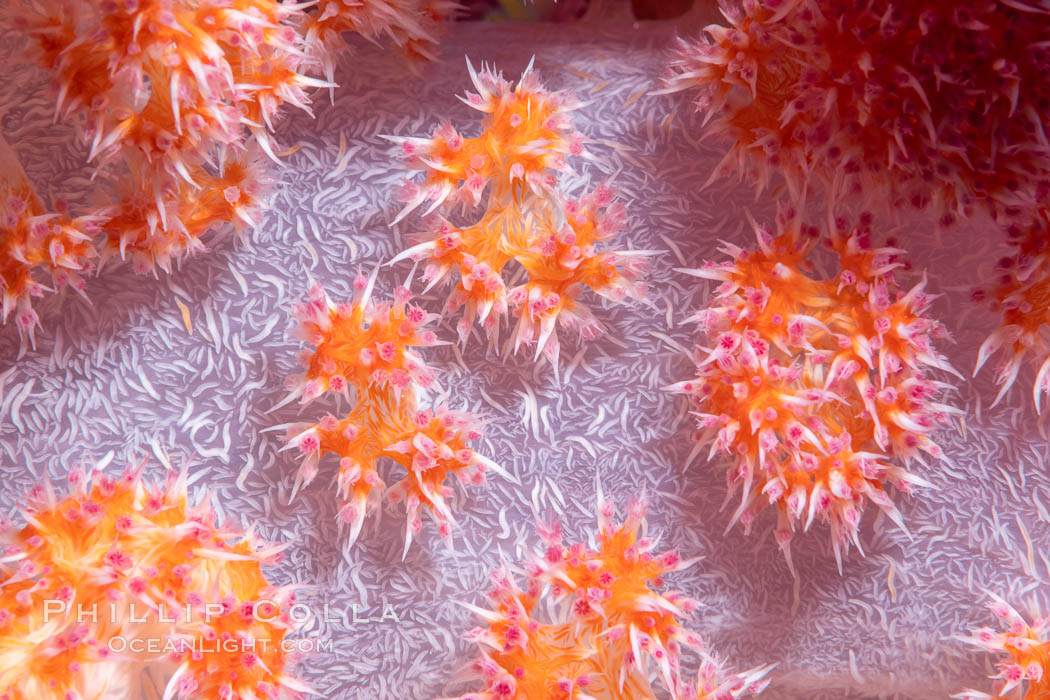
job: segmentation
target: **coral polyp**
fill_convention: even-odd
[[[593,548],[581,543],[564,544],[558,523],[539,524],[544,547],[524,564],[529,579],[523,589],[508,565],[493,574],[488,607],[466,606],[484,620],[485,626],[473,629],[467,637],[479,645],[479,658],[469,669],[485,689],[460,696],[457,700],[537,700],[625,700],[654,696],[656,684],[676,698],[735,698],[759,693],[769,684],[765,676],[772,667],[763,666],[741,673],[730,673],[703,651],[704,644],[699,635],[684,626],[684,619],[694,611],[696,603],[676,591],[661,592],[664,575],[690,567],[674,550],[656,554],[655,540],[640,533],[646,509],[645,501],[633,502],[623,523],[614,522],[615,506],[598,496],[598,534]],[[703,658],[695,685],[681,682],[681,654],[690,648]]]
[[[1037,368],[1033,394],[1037,411],[1041,412],[1043,394],[1050,393],[1050,286],[1050,213],[1045,211],[1030,226],[1011,228],[1009,240],[1013,251],[999,261],[990,282],[974,291],[974,300],[987,304],[1001,315],[999,327],[989,335],[979,350],[975,375],[990,358],[999,354],[1003,359],[994,377],[1000,388],[995,404],[1009,392],[1026,361],[1033,360]]]
[[[996,695],[974,690],[968,690],[952,696],[961,700],[987,700],[994,697],[1017,697],[1026,700],[1040,700],[1050,696],[1050,617],[1035,617],[1031,623],[1003,599],[990,593],[989,607],[1000,625],[1001,631],[986,627],[975,630],[969,635],[960,639],[987,652],[999,655],[1000,659],[997,663],[998,674],[991,678],[997,679]]]
[[[338,489],[341,502],[339,523],[349,528],[347,548],[357,539],[366,516],[377,507],[384,491],[391,502],[403,502],[407,513],[405,553],[422,525],[419,513],[421,507],[432,513],[442,537],[450,539],[455,522],[450,503],[452,492],[446,481],[452,475],[465,484],[483,485],[486,472],[506,473],[498,465],[473,450],[469,444],[481,438],[481,422],[474,415],[440,405],[425,409],[426,389],[436,385],[435,375],[413,348],[441,345],[434,332],[424,327],[437,317],[410,303],[413,294],[403,287],[396,289],[393,302],[375,302],[372,298],[376,273],[368,277],[357,275],[354,300],[336,305],[319,286],[311,290],[310,298],[296,309],[302,338],[315,347],[302,358],[307,371],[291,380],[293,390],[285,402],[298,399],[304,404],[327,392],[342,395],[354,405],[342,420],[329,413],[318,422],[289,425],[286,449],[298,449],[303,457],[295,482],[295,492],[316,478],[320,459],[331,452],[339,457]],[[380,459],[403,467],[407,476],[388,489],[378,470]]]
[[[859,544],[858,527],[864,507],[869,500],[899,525],[903,520],[885,488],[888,484],[905,493],[928,483],[909,466],[945,456],[932,436],[961,411],[940,400],[949,385],[928,376],[930,370],[955,373],[933,344],[947,332],[926,314],[933,297],[925,292],[925,278],[906,291],[897,276],[905,263],[902,249],[872,245],[869,216],[852,228],[839,220],[826,240],[838,259],[840,271],[829,279],[812,276],[808,259],[820,235],[815,228],[800,225],[790,210],[778,215],[776,232],[755,224],[758,248],[750,251],[728,243],[721,249],[731,260],[684,272],[719,282],[712,304],[687,320],[698,325],[702,337],[695,350],[696,376],[667,388],[690,398],[699,420],[698,443],[690,459],[705,449],[709,459],[721,455],[728,459],[730,495],[740,490],[742,497],[731,518],[749,528],[763,508],[774,504],[778,514],[776,539],[790,559],[789,543],[797,529],[808,530],[816,518],[829,523],[836,557],[841,569],[841,548]]]
[[[0,698],[52,700],[113,697],[147,664],[168,662],[174,670],[165,697],[216,699],[276,698],[281,693],[310,692],[307,686],[288,674],[293,658],[284,638],[296,628],[287,611],[295,601],[292,590],[271,585],[262,568],[275,563],[283,547],[264,544],[253,535],[222,524],[207,503],[190,504],[186,490],[186,474],[170,473],[164,488],[151,487],[140,479],[138,465],[115,479],[96,470],[86,475],[78,468],[69,473],[70,493],[62,496],[46,482],[33,490],[23,511],[24,527],[4,526],[3,585],[0,598]]]
[[[574,329],[587,340],[603,333],[603,326],[579,298],[586,288],[614,301],[645,298],[643,281],[652,251],[602,249],[623,225],[627,214],[608,186],[600,185],[577,199],[567,197],[558,191],[558,173],[567,170],[569,157],[584,155],[583,137],[572,128],[570,113],[580,105],[573,96],[544,89],[530,64],[515,86],[486,66],[479,72],[467,61],[475,91],[462,100],[485,115],[480,135],[467,138],[446,122],[429,139],[396,137],[409,164],[426,172],[425,182],[407,184],[403,196],[407,201],[394,223],[427,203],[426,215],[442,209],[449,216],[435,215],[423,241],[398,255],[394,260],[410,257],[422,263],[427,290],[440,283],[454,283],[446,304],[447,312],[464,311],[456,328],[461,342],[465,342],[475,321],[483,327],[491,342],[496,343],[505,319],[514,326],[508,342],[514,350],[534,344],[537,359],[541,353],[556,365],[560,348],[557,325]],[[453,224],[452,209],[459,204],[475,223],[464,225]],[[506,279],[515,267],[525,271],[526,282],[509,289]]]
[[[762,185],[782,174],[796,199],[803,199],[816,181],[825,185],[831,205],[861,197],[875,206],[934,207],[946,224],[982,209],[998,217],[1012,218],[1041,206],[1050,190],[1050,86],[1043,77],[1050,66],[1050,49],[1044,40],[1050,30],[1050,12],[1044,3],[963,1],[943,2],[855,2],[848,0],[746,0],[721,3],[727,24],[708,26],[700,38],[680,44],[668,83],[669,90],[697,90],[697,104],[714,131],[725,136],[732,144],[723,164],[742,173],[751,172]]]

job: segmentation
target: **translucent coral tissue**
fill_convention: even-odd
[[[916,472],[913,465],[927,466],[926,457],[944,458],[942,448],[933,440],[937,431],[963,412],[943,401],[950,386],[934,376],[955,373],[934,345],[948,334],[926,311],[934,298],[925,291],[925,276],[906,289],[900,276],[907,264],[904,251],[888,245],[874,246],[867,215],[855,227],[839,220],[825,240],[838,258],[839,271],[829,278],[813,276],[808,258],[821,233],[796,221],[791,210],[778,214],[776,232],[755,224],[757,247],[750,251],[728,243],[721,249],[730,259],[683,272],[719,282],[711,304],[688,319],[701,333],[694,353],[696,376],[668,388],[689,397],[699,418],[695,456],[703,449],[709,458],[722,454],[729,462],[727,477],[730,491],[742,494],[731,518],[748,528],[765,507],[775,505],[778,521],[775,537],[787,555],[794,531],[809,528],[816,518],[830,523],[835,554],[841,569],[841,548],[859,544],[858,527],[865,504],[870,501],[901,527],[903,520],[885,488],[888,484],[905,493],[929,483]]]
[[[262,567],[275,563],[283,547],[264,544],[253,535],[220,523],[207,503],[189,503],[185,474],[170,473],[165,486],[157,488],[143,482],[138,465],[113,478],[96,469],[87,475],[78,468],[69,473],[69,494],[60,494],[47,482],[33,489],[22,512],[25,526],[5,525],[2,534],[4,556],[0,563],[4,579],[0,594],[0,694],[4,700],[72,700],[137,697],[138,679],[149,665],[171,674],[165,697],[219,700],[297,696],[310,689],[290,675],[293,656],[282,642],[296,627],[286,612],[295,601],[293,591],[269,584]]]
[[[456,700],[537,700],[631,700],[656,696],[656,687],[680,700],[731,699],[760,693],[768,683],[765,677],[772,666],[761,666],[738,674],[726,670],[708,651],[699,635],[684,626],[697,603],[675,591],[663,591],[665,575],[692,566],[675,551],[656,552],[656,538],[641,534],[646,507],[644,500],[631,503],[623,522],[616,522],[615,506],[602,498],[599,490],[596,544],[564,543],[558,523],[539,523],[543,547],[522,563],[526,580],[519,582],[519,569],[507,565],[494,572],[486,606],[464,605],[483,621],[467,636],[478,644],[478,658],[465,670],[483,689],[459,696]],[[691,650],[700,669],[693,680],[684,680],[682,662],[686,650]]]

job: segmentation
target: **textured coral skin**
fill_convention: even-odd
[[[139,479],[140,465],[113,479],[97,470],[86,476],[78,467],[70,475],[70,494],[61,497],[46,482],[34,490],[22,515],[28,524],[20,528],[4,525],[3,585],[0,594],[0,697],[6,700],[65,700],[113,697],[127,678],[141,672],[143,664],[159,662],[177,665],[170,687],[175,697],[232,700],[276,698],[281,691],[297,695],[310,689],[286,673],[292,659],[281,643],[294,626],[286,612],[295,599],[290,589],[279,589],[268,583],[261,567],[274,563],[283,547],[263,545],[253,535],[220,524],[207,503],[188,504],[185,474],[171,473],[165,488],[152,488]],[[133,638],[145,644],[136,653]],[[216,640],[231,641],[228,645],[213,645]]]
[[[654,553],[655,539],[640,533],[647,507],[643,499],[630,504],[625,522],[614,524],[615,506],[602,498],[599,488],[598,507],[598,533],[593,548],[581,543],[564,545],[560,525],[538,523],[545,550],[532,555],[525,568],[529,580],[524,590],[517,583],[513,569],[507,565],[493,574],[488,608],[465,605],[488,623],[468,634],[479,645],[480,657],[468,670],[485,685],[482,691],[461,695],[457,700],[623,700],[655,697],[654,681],[675,698],[693,700],[713,699],[726,700],[760,693],[768,684],[764,677],[772,667],[758,667],[739,674],[724,671],[719,663],[705,652],[701,637],[683,626],[683,618],[694,611],[696,603],[674,591],[660,592],[665,574],[686,568],[696,562],[682,560],[676,551]],[[695,683],[682,682],[680,665],[683,648],[695,650],[702,659]]]
[[[988,700],[994,697],[1014,697],[1026,700],[1045,700],[1050,697],[1050,618],[1037,617],[1030,623],[1016,610],[998,596],[990,594],[989,608],[1000,623],[1002,632],[987,627],[974,630],[970,636],[961,639],[988,652],[1007,656],[997,663],[999,673],[992,678],[998,679],[995,696],[979,691],[969,690],[951,697],[963,700]]]
[[[423,278],[429,288],[441,282],[456,280],[445,311],[465,310],[456,330],[464,343],[475,320],[485,329],[491,342],[497,343],[503,320],[512,314],[517,317],[509,342],[514,350],[535,343],[537,359],[542,354],[556,365],[560,347],[556,332],[557,323],[575,329],[587,340],[602,334],[603,326],[579,299],[585,287],[618,303],[628,297],[643,299],[646,290],[640,279],[648,268],[648,251],[599,251],[599,245],[613,237],[622,225],[626,214],[608,187],[603,185],[575,200],[557,191],[557,173],[568,169],[567,157],[584,155],[582,136],[572,129],[569,113],[579,105],[573,96],[544,90],[530,64],[515,87],[485,66],[479,74],[467,60],[475,92],[460,99],[486,115],[479,136],[466,138],[446,123],[429,139],[396,137],[409,164],[427,172],[422,186],[409,182],[403,195],[408,201],[393,223],[429,201],[428,215],[444,205],[448,216],[437,216],[425,240],[400,254],[393,262],[409,256],[424,264]],[[515,261],[526,273],[526,282],[508,290],[506,281]],[[460,204],[473,223],[461,226],[452,223],[454,205]]]
[[[392,502],[404,501],[407,514],[405,553],[422,525],[418,513],[421,506],[432,512],[442,536],[450,539],[454,520],[449,501],[453,491],[444,483],[453,474],[463,483],[483,484],[487,470],[505,474],[497,464],[473,451],[468,444],[481,437],[479,420],[470,413],[450,410],[442,404],[432,410],[424,408],[425,390],[436,385],[434,374],[412,348],[442,344],[426,326],[437,317],[408,302],[413,295],[405,288],[397,289],[392,304],[372,301],[375,273],[369,278],[359,275],[354,284],[356,294],[353,302],[335,305],[319,287],[312,289],[310,299],[295,311],[301,323],[300,335],[315,348],[303,356],[306,372],[292,380],[294,389],[288,400],[301,397],[303,404],[327,392],[341,394],[354,405],[341,421],[329,413],[318,424],[292,424],[285,449],[298,448],[304,457],[296,479],[296,491],[317,476],[319,459],[330,452],[339,456],[338,489],[342,505],[338,514],[340,523],[349,526],[348,547],[356,541],[366,515],[376,507],[384,490]],[[380,459],[390,460],[404,468],[406,476],[388,490],[377,468]]]
[[[777,233],[755,224],[758,247],[750,252],[728,244],[723,249],[733,260],[683,272],[721,282],[711,305],[688,320],[697,323],[703,337],[695,352],[698,376],[668,388],[690,397],[699,417],[698,444],[693,457],[709,444],[709,458],[721,453],[732,460],[727,477],[732,492],[741,489],[742,498],[732,517],[748,527],[767,505],[776,505],[779,519],[775,537],[790,559],[789,542],[800,524],[807,530],[817,515],[830,524],[835,553],[841,570],[841,547],[859,543],[857,527],[868,499],[902,527],[901,517],[883,486],[889,483],[904,493],[927,482],[908,468],[913,460],[925,466],[924,454],[941,459],[943,452],[930,435],[961,411],[937,399],[949,385],[926,377],[928,369],[955,372],[933,347],[934,339],[946,335],[939,323],[924,315],[932,298],[924,292],[925,278],[906,292],[898,278],[903,251],[890,247],[872,247],[869,216],[851,229],[841,220],[826,241],[838,258],[839,272],[827,280],[813,276],[807,259],[820,236],[817,229],[799,225],[790,210],[777,215]]]
[[[1050,86],[1044,77],[1050,63],[1050,4],[986,0],[954,0],[950,2],[854,2],[850,0],[746,0],[739,5],[724,4],[728,26],[711,25],[699,39],[681,45],[668,86],[673,90],[699,88],[698,105],[711,121],[711,128],[733,141],[725,163],[755,174],[764,185],[775,171],[784,176],[795,198],[804,198],[813,178],[825,186],[831,204],[876,194],[876,204],[936,208],[945,224],[983,209],[998,217],[1024,219],[1050,194]]]

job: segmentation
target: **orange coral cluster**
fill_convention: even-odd
[[[830,205],[876,194],[876,205],[932,207],[948,222],[982,209],[1011,220],[1042,205],[1050,191],[1050,89],[1044,77],[1050,65],[1050,49],[1044,40],[1050,30],[1050,16],[1045,3],[955,1],[745,0],[739,3],[721,2],[727,24],[707,26],[702,37],[680,45],[668,83],[669,90],[696,89],[697,103],[715,130],[733,141],[725,163],[736,165],[738,172],[753,170],[763,185],[774,172],[783,175],[797,199],[803,198],[813,181],[825,184]]]
[[[440,24],[454,16],[460,5],[454,0],[319,0],[316,11],[307,17],[305,32],[309,46],[316,47],[329,82],[333,79],[336,58],[343,44],[342,33],[347,32],[357,33],[374,42],[388,36],[412,60],[433,61],[437,34]]]
[[[1000,325],[981,346],[974,375],[978,372],[988,359],[1001,351],[1004,358],[996,374],[996,381],[1001,387],[996,403],[1009,391],[1026,359],[1033,358],[1038,366],[1033,392],[1037,411],[1041,412],[1043,394],[1050,392],[1050,279],[1050,212],[1045,212],[1031,226],[1011,229],[1010,242],[1014,250],[1012,254],[1000,260],[990,283],[973,291],[975,301],[986,303],[1002,315]]]
[[[39,318],[31,305],[31,300],[44,294],[49,289],[39,278],[45,275],[56,289],[68,284],[80,292],[84,285],[83,275],[92,268],[96,252],[90,240],[98,233],[102,218],[97,216],[70,217],[64,203],[56,203],[57,212],[48,212],[4,139],[0,136],[0,295],[0,321],[5,323],[13,311],[20,334],[32,341]],[[34,274],[39,269],[44,275]]]
[[[999,680],[995,696],[979,691],[969,690],[951,697],[963,700],[989,700],[994,697],[1006,697],[1014,690],[1022,700],[1045,700],[1050,697],[1050,617],[1036,617],[1031,624],[1017,611],[1002,599],[989,593],[991,600],[989,606],[995,617],[1000,621],[1003,631],[997,631],[991,628],[980,628],[967,637],[960,639],[991,653],[1004,653],[1008,656],[997,664],[999,672],[994,678]]]
[[[1001,399],[1012,384],[1025,354],[1046,359],[1045,323],[1047,259],[1041,252],[1047,235],[1045,207],[1050,191],[1050,85],[1044,78],[1050,67],[1050,9],[1043,3],[972,0],[895,2],[891,0],[747,0],[722,3],[727,24],[707,26],[702,37],[679,44],[665,91],[691,90],[712,132],[728,137],[730,148],[711,180],[730,170],[752,174],[762,189],[778,174],[785,179],[793,204],[800,205],[819,187],[830,211],[860,201],[885,210],[928,209],[937,215],[942,228],[985,211],[1018,240],[1017,230],[1028,231],[1017,255],[978,293],[1003,309],[1004,320],[979,353],[978,369],[997,348],[1011,348],[997,376]],[[1035,390],[1037,406],[1048,387],[1050,364],[1042,364]]]
[[[528,587],[521,589],[508,566],[494,573],[489,608],[466,605],[487,623],[468,634],[480,647],[480,657],[469,669],[484,685],[484,690],[460,696],[457,700],[626,700],[654,697],[654,681],[659,679],[671,696],[681,700],[730,699],[761,692],[767,684],[764,677],[772,667],[758,667],[739,674],[724,672],[719,663],[704,651],[700,636],[684,627],[681,620],[695,609],[695,602],[674,591],[660,593],[664,575],[691,566],[674,551],[654,553],[655,539],[639,535],[646,508],[643,500],[630,504],[625,522],[614,524],[615,508],[599,496],[598,516],[599,529],[595,549],[582,544],[563,545],[560,525],[540,525],[546,551],[533,555],[527,566]],[[695,684],[682,681],[681,656],[685,647],[697,651],[703,660]]]
[[[444,206],[448,215],[456,203],[471,213],[472,224],[461,226],[438,214],[425,240],[400,254],[394,261],[408,256],[424,263],[424,278],[429,288],[441,282],[456,280],[445,309],[450,312],[465,309],[456,331],[464,343],[475,320],[485,329],[492,343],[498,342],[501,323],[512,313],[518,318],[509,341],[514,350],[535,343],[537,358],[542,352],[555,366],[560,347],[556,332],[557,323],[578,330],[584,338],[595,338],[604,328],[579,298],[586,288],[614,301],[644,297],[645,287],[640,278],[647,271],[649,251],[613,251],[600,248],[619,231],[627,215],[605,184],[574,200],[559,193],[557,172],[567,170],[569,156],[583,155],[583,137],[572,129],[569,113],[580,105],[571,95],[544,90],[530,64],[514,88],[502,75],[484,67],[479,74],[467,61],[476,93],[469,93],[463,102],[485,114],[480,135],[466,138],[446,122],[429,138],[398,138],[409,164],[427,172],[423,185],[408,183],[404,194],[407,203],[394,222],[428,202],[427,215]],[[513,266],[523,270],[528,280],[509,290],[505,279]]]
[[[307,88],[330,85],[305,74],[311,67],[296,27],[303,13],[296,6],[271,0],[238,0],[234,3],[211,0],[127,0],[111,3],[92,0],[71,4],[52,1],[28,17],[28,28],[38,47],[41,62],[55,77],[58,116],[78,118],[91,154],[101,165],[118,160],[126,163],[121,193],[121,211],[106,227],[105,254],[132,257],[139,269],[148,270],[155,264],[167,271],[173,259],[196,246],[202,234],[227,220],[254,224],[264,179],[245,137],[249,132],[258,146],[275,158],[267,130],[272,127],[280,106],[289,103],[308,110]]]
[[[296,491],[317,476],[319,459],[330,452],[339,456],[338,488],[342,504],[338,514],[340,524],[349,526],[348,548],[358,537],[366,515],[374,508],[385,490],[391,502],[403,501],[408,514],[404,553],[423,524],[418,514],[422,506],[431,512],[443,537],[450,538],[454,519],[449,501],[453,492],[444,482],[453,474],[463,483],[482,484],[487,471],[505,474],[500,467],[468,446],[480,437],[480,421],[470,413],[450,410],[442,404],[431,410],[423,407],[426,390],[436,385],[435,376],[413,348],[442,344],[426,326],[437,317],[410,303],[412,295],[406,288],[397,288],[393,302],[377,303],[371,299],[376,274],[357,277],[353,302],[334,304],[320,287],[313,288],[309,300],[297,309],[302,337],[315,348],[304,355],[305,373],[293,379],[294,389],[288,400],[299,398],[305,403],[327,392],[338,393],[354,404],[343,420],[329,414],[315,424],[291,424],[286,449],[298,448],[304,457],[296,479]],[[394,461],[408,474],[388,491],[378,469],[379,459]]]
[[[817,516],[830,523],[836,558],[841,569],[841,548],[853,542],[859,547],[858,524],[868,499],[900,525],[902,519],[884,487],[888,483],[905,492],[926,482],[908,468],[913,460],[925,465],[924,455],[944,457],[931,435],[961,411],[937,399],[950,386],[927,376],[928,369],[954,372],[933,346],[947,332],[925,313],[933,298],[924,291],[925,279],[905,292],[896,276],[904,264],[901,249],[872,246],[868,216],[852,230],[840,220],[827,240],[837,256],[840,271],[828,280],[812,276],[807,260],[820,232],[798,224],[791,210],[778,214],[776,233],[755,224],[758,248],[748,251],[727,243],[722,249],[733,260],[684,272],[720,282],[713,304],[688,320],[697,323],[703,335],[695,353],[698,376],[668,388],[688,396],[699,415],[698,444],[693,456],[709,444],[709,458],[721,453],[733,460],[727,475],[732,492],[742,490],[742,498],[731,519],[749,527],[764,507],[775,504],[779,519],[775,537],[790,561],[789,541],[800,525],[807,530]]]
[[[278,159],[270,134],[285,103],[309,111],[308,88],[333,87],[334,45],[341,31],[356,31],[374,40],[386,34],[414,58],[430,58],[435,24],[452,15],[457,5],[447,0],[326,0],[310,15],[303,5],[273,0],[48,0],[19,6],[20,20],[34,41],[41,64],[53,74],[57,95],[56,116],[76,119],[90,148],[90,160],[115,168],[115,201],[81,222],[91,225],[92,246],[105,258],[131,259],[136,272],[167,271],[187,254],[202,248],[201,236],[231,221],[238,233],[258,225],[268,185],[262,154]],[[28,299],[40,291],[40,281],[12,279],[24,271],[4,272],[6,306],[22,308],[20,332],[35,325]],[[328,82],[310,76],[316,71],[327,72]]]
[[[283,547],[260,544],[253,535],[221,525],[207,503],[189,505],[185,475],[170,475],[165,488],[153,488],[141,481],[139,466],[114,479],[96,470],[88,476],[78,469],[69,474],[71,493],[57,496],[48,482],[32,491],[23,515],[27,524],[19,529],[8,524],[3,531],[2,586],[0,590],[0,698],[7,700],[71,700],[103,697],[119,690],[150,662],[171,664],[176,670],[169,684],[170,697],[233,700],[276,698],[283,691],[297,695],[310,689],[287,673],[293,656],[284,638],[295,627],[288,615],[293,592],[269,585],[261,567],[274,563]]]

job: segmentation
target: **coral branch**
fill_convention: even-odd
[[[1043,78],[1050,67],[1050,12],[1044,3],[980,1],[920,2],[825,0],[746,0],[739,4],[722,2],[728,24],[707,26],[702,37],[681,43],[668,82],[669,91],[696,89],[698,106],[714,131],[727,137],[732,145],[724,164],[740,173],[751,172],[763,187],[775,173],[784,176],[797,205],[811,191],[813,179],[825,185],[831,206],[861,197],[874,206],[934,206],[945,225],[983,209],[1011,220],[1042,205],[1050,191],[1050,84]]]
[[[413,61],[429,61],[435,58],[434,49],[440,24],[454,16],[461,6],[453,0],[319,0],[316,11],[307,18],[305,28],[308,44],[317,47],[327,80],[331,82],[334,76],[335,60],[345,45],[341,35],[349,31],[357,33],[372,41],[388,38]]]
[[[291,104],[308,110],[307,88],[329,85],[306,75],[311,68],[304,42],[295,29],[303,14],[296,6],[269,0],[238,0],[234,3],[201,0],[110,2],[85,1],[73,4],[50,2],[26,14],[27,29],[36,42],[42,65],[54,74],[58,92],[56,114],[79,122],[92,159],[102,165],[123,163],[128,171],[114,218],[106,223],[106,255],[131,256],[139,273],[151,270],[156,265],[166,270],[185,253],[200,247],[199,236],[225,222],[254,227],[264,179],[251,149],[245,152],[246,137],[251,134],[262,151],[276,158],[267,130],[273,126],[280,105]]]

